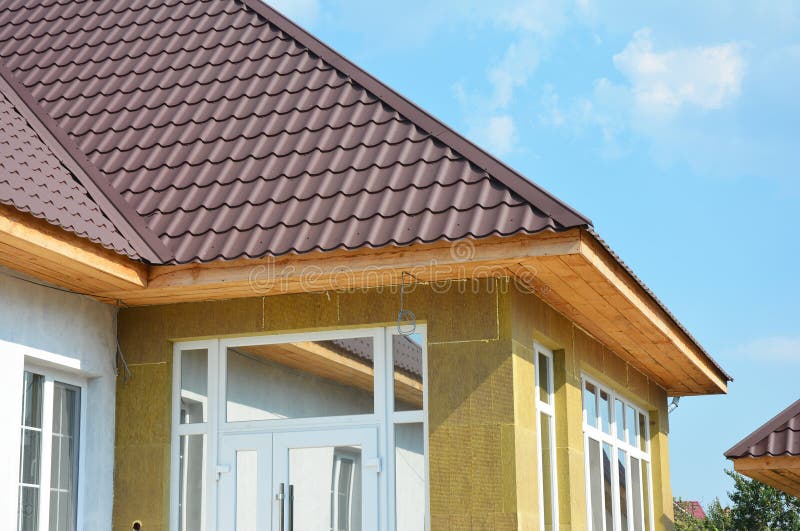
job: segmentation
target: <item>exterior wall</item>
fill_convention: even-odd
[[[532,340],[536,338],[556,350],[557,435],[561,521],[563,529],[585,529],[585,508],[580,371],[586,370],[651,410],[651,421],[661,417],[652,412],[667,410],[665,393],[585,334],[533,295],[516,294],[504,279],[449,283],[445,286],[415,286],[406,297],[406,304],[428,328],[428,353],[430,510],[432,529],[535,529],[538,522]],[[400,303],[397,292],[371,290],[352,293],[312,293],[123,309],[119,316],[119,340],[134,378],[118,385],[117,418],[127,420],[117,424],[114,530],[128,530],[133,520],[141,520],[147,530],[167,530],[169,518],[170,408],[172,341],[238,335],[394,324]],[[666,458],[666,426],[654,437],[653,452],[656,513],[671,519],[668,470]]]
[[[87,392],[81,399],[86,401],[87,408],[83,473],[81,479],[84,529],[107,529],[111,526],[114,446],[114,414],[115,392],[114,360],[115,344],[114,316],[117,309],[82,296],[66,293],[6,276],[9,270],[2,268],[0,274],[0,357],[3,365],[0,374],[0,452],[4,457],[0,462],[0,529],[16,529],[17,489],[22,399],[22,376],[26,355],[29,360],[43,359],[67,364],[68,370],[88,378]]]
[[[581,378],[582,372],[590,375],[649,412],[650,422],[653,498],[656,529],[672,529],[673,518],[667,440],[668,435],[667,396],[664,390],[534,295],[513,291],[511,295],[512,328],[516,387],[522,391],[516,394],[517,479],[520,484],[525,477],[529,485],[518,488],[520,529],[538,529],[538,443],[535,434],[535,405],[533,399],[534,365],[532,342],[536,340],[554,351],[556,434],[560,529],[565,530],[587,530]]]

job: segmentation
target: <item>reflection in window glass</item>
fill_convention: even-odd
[[[392,356],[394,375],[394,411],[410,411],[423,409],[423,346],[424,336],[420,334],[400,335],[396,334],[392,336]]]
[[[53,393],[53,407],[52,434],[49,529],[51,531],[74,531],[77,526],[78,445],[80,405],[80,389],[73,387],[55,381]]]
[[[552,383],[550,381],[550,358],[539,352],[538,357],[539,400],[547,404],[551,404]]]
[[[618,454],[618,470],[619,492],[620,501],[619,505],[620,511],[620,517],[622,529],[628,530],[628,500],[627,477],[627,457],[626,453],[620,450]]]
[[[33,531],[39,528],[39,498],[42,432],[43,388],[44,378],[40,375],[25,371],[23,377],[23,404],[21,420],[20,465],[18,511],[18,530],[23,531]]]
[[[425,473],[424,450],[424,431],[422,422],[412,424],[395,424],[395,453],[396,515],[397,531],[425,531]]]
[[[181,424],[207,423],[208,407],[208,352],[204,349],[181,351],[180,363],[181,375]]]
[[[633,527],[633,531],[643,531],[642,492],[641,483],[642,479],[640,475],[641,468],[639,459],[632,457],[630,459],[631,489],[632,505],[633,515],[632,513]]]
[[[227,386],[226,409],[228,422],[370,414],[374,412],[374,344],[372,337],[315,341],[235,347],[227,349]]]
[[[626,408],[627,438],[628,443],[634,447],[637,443],[638,436],[637,435],[637,417],[636,413],[632,407],[629,404]]]
[[[619,440],[624,441],[625,439],[625,428],[624,409],[624,405],[618,398],[615,402],[616,406],[615,413],[615,417],[616,435]]]
[[[603,443],[603,475],[605,518],[605,527],[606,531],[611,531],[614,529],[613,524],[613,509],[614,505],[613,501],[612,478],[612,471],[613,459],[612,448],[608,443]]]
[[[583,397],[583,406],[586,416],[586,421],[590,426],[597,427],[597,404],[596,389],[594,385],[589,382],[585,382]]]
[[[588,443],[590,492],[591,510],[591,529],[603,531],[603,504],[602,506],[603,495],[602,464],[600,450],[600,442],[589,438]]]
[[[196,531],[204,528],[205,512],[204,496],[206,481],[205,473],[206,469],[206,436],[201,434],[181,436],[179,440],[179,492],[178,509],[179,531]]]
[[[610,421],[611,415],[611,404],[609,394],[605,391],[601,390],[599,395],[600,397],[600,407],[601,427],[602,431],[610,435],[611,433]]]
[[[651,510],[650,510],[652,501],[650,493],[650,464],[644,461],[642,468],[642,489],[643,493],[642,495],[644,510],[644,529],[650,529],[651,523]]]

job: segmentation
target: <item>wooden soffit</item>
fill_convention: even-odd
[[[735,471],[778,489],[793,496],[800,498],[800,456],[764,456],[762,457],[747,457],[734,459],[733,462]]]
[[[47,226],[36,226],[33,236],[0,228],[0,262],[64,287],[129,306],[137,306],[333,290],[360,289],[401,284],[405,272],[416,282],[441,282],[471,278],[510,277],[533,292],[661,386],[672,396],[726,392],[728,377],[676,321],[591,232],[582,229],[464,241],[310,253],[299,255],[147,267],[119,256],[58,229],[63,239],[62,246],[48,240]]]

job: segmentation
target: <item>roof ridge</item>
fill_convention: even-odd
[[[734,459],[749,454],[750,447],[754,446],[762,441],[777,430],[794,417],[800,415],[800,398],[764,424],[760,427],[724,453],[725,457]]]
[[[375,96],[410,121],[495,178],[512,191],[526,200],[535,208],[541,211],[563,226],[592,225],[591,220],[485,151],[427,112],[376,78],[273,8],[260,0],[236,0],[256,13],[268,22],[300,43],[325,62],[346,75],[353,81]]]
[[[35,100],[25,86],[19,82],[4,64],[0,63],[0,81],[9,89],[6,95],[19,101],[15,102],[20,112],[30,116],[24,116],[30,124],[52,149],[57,146],[63,149],[65,157],[55,154],[70,170],[111,223],[119,230],[142,258],[152,262],[165,262],[172,259],[173,255],[137,212],[107,180],[101,176],[100,171],[91,163],[83,152],[66,133]]]

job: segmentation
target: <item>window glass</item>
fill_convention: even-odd
[[[182,435],[179,440],[179,492],[178,509],[179,531],[193,531],[204,529],[205,513],[205,505],[204,501],[206,480],[205,474],[206,468],[206,436],[202,434]]]
[[[604,495],[605,517],[605,527],[606,531],[611,531],[614,529],[613,510],[613,491],[612,487],[613,481],[612,472],[612,468],[614,461],[611,444],[603,443],[603,487]]]
[[[552,386],[550,380],[550,358],[542,353],[538,353],[538,370],[539,392],[539,400],[547,404],[551,404],[551,394]]]
[[[628,530],[628,499],[627,476],[627,454],[621,450],[618,453],[618,471],[619,493],[620,502],[619,504],[621,526],[623,530]]]
[[[392,338],[392,362],[394,373],[393,377],[394,383],[394,411],[423,410],[423,343],[425,339],[422,334],[414,334],[406,335],[394,334]]]
[[[614,402],[616,403],[615,414],[615,420],[616,434],[618,439],[622,441],[626,440],[625,439],[625,427],[624,406],[622,402],[618,399]]]
[[[207,423],[208,413],[208,352],[204,348],[195,350],[185,350],[181,352],[180,362],[181,376],[181,424]]]
[[[593,439],[588,439],[588,446],[589,470],[591,513],[590,519],[592,530],[603,531],[603,506],[602,502],[603,498],[602,465],[600,449],[600,443]]]
[[[50,531],[74,531],[77,526],[78,446],[80,405],[80,389],[55,381],[53,395],[53,410],[51,456],[50,507]]]
[[[39,528],[39,500],[42,432],[43,398],[43,376],[26,371],[23,375],[23,406],[21,414],[20,457],[19,492],[18,497],[18,527],[20,531],[33,531]]]
[[[601,429],[610,436],[611,432],[610,417],[611,419],[611,403],[609,395],[606,391],[600,389],[600,407]]]
[[[324,341],[308,341],[227,348],[227,386],[226,409],[228,422],[370,414],[374,412],[374,342],[372,336]]]
[[[597,402],[596,389],[594,385],[587,381],[584,386],[583,401],[583,405],[586,416],[586,421],[590,426],[597,427]]]
[[[425,468],[424,445],[424,430],[422,422],[410,424],[395,424],[395,457],[396,527],[397,531],[425,531]]]
[[[632,446],[636,446],[638,437],[637,432],[638,425],[637,422],[637,414],[634,409],[634,408],[629,405],[626,408],[627,439],[628,444]]]
[[[642,490],[642,479],[640,474],[641,470],[640,461],[632,456],[630,462],[631,486],[633,531],[643,531]]]
[[[645,462],[644,461],[642,468],[642,498],[643,500],[645,529],[651,529],[651,504],[652,502],[650,494],[650,464]]]

